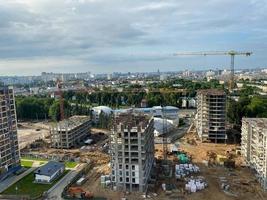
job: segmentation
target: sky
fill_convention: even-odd
[[[0,0],[0,75],[38,75],[42,72],[89,72],[96,73],[129,72],[165,71],[196,70],[229,68],[230,63],[230,56],[172,56],[176,52],[223,51],[233,50],[254,52],[251,57],[240,56],[236,57],[236,68],[246,68],[267,67],[267,0]]]

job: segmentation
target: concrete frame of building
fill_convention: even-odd
[[[51,146],[54,148],[65,149],[69,149],[77,146],[77,143],[81,143],[90,133],[91,123],[92,125],[90,118],[86,116],[73,116],[73,117],[55,124],[51,125],[50,129],[51,139]]]
[[[154,162],[154,137],[153,118],[139,114],[140,115],[126,114],[118,114],[120,115],[115,117],[114,123],[110,138],[111,148],[112,183],[116,188],[117,190],[128,191],[132,192],[133,191],[146,192],[148,187],[148,183]]]
[[[242,129],[241,136],[242,134],[241,143],[241,153],[243,157],[244,157],[246,162],[250,167],[256,171],[256,176],[259,182],[265,191],[267,191],[267,118],[243,118],[242,121]]]
[[[197,94],[197,119],[196,124],[197,128],[197,132],[201,141],[210,140],[210,141],[219,142],[226,142],[227,138],[226,131],[226,95],[224,91],[223,90],[213,89],[210,89],[206,90],[199,90]]]

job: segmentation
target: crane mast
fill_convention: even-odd
[[[235,69],[234,67],[235,61],[235,57],[236,55],[243,56],[251,56],[252,54],[252,52],[247,52],[235,51],[231,50],[233,51],[215,51],[197,52],[182,52],[174,53],[174,56],[188,56],[192,55],[193,56],[200,56],[217,55],[222,55],[231,56],[231,65],[230,72],[231,72],[230,76],[229,89],[232,90],[234,88],[235,84],[235,80],[234,73]]]
[[[57,90],[60,100],[59,98],[60,104],[60,120],[64,120],[65,117],[64,112],[64,102],[62,90],[62,83],[58,78],[57,83]]]

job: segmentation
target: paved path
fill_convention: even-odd
[[[8,178],[3,181],[0,182],[0,193],[1,193],[9,187],[17,182],[21,179],[29,174],[35,170],[37,168],[31,168],[29,169],[23,173],[19,175],[15,175]]]
[[[47,200],[62,200],[61,195],[64,189],[72,180],[79,172],[79,171],[83,169],[84,165],[82,164],[74,170],[71,171],[67,174],[55,185],[48,191],[48,195]]]

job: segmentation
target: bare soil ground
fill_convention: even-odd
[[[49,136],[49,128],[47,124],[41,123],[32,123],[26,122],[28,123],[18,123],[18,138],[20,150],[26,147],[27,145],[32,143],[36,140],[39,139],[43,139]]]
[[[195,193],[189,194],[184,190],[185,182],[176,180],[173,178],[167,180],[161,179],[157,180],[155,187],[149,189],[148,195],[148,199],[160,200],[171,199],[200,200],[267,200],[267,193],[265,193],[256,180],[253,172],[249,169],[241,166],[244,160],[238,155],[234,158],[237,166],[235,169],[230,170],[222,166],[216,165],[211,165],[207,166],[202,163],[203,160],[208,160],[207,153],[208,151],[212,151],[219,155],[227,156],[227,152],[234,152],[238,145],[217,144],[209,143],[201,143],[193,133],[192,133],[185,136],[180,142],[180,149],[189,154],[192,158],[192,162],[200,167],[201,171],[199,175],[204,177],[208,184],[207,188],[201,191]],[[100,182],[100,175],[111,173],[108,164],[102,164],[99,161],[99,165],[88,174],[88,181],[82,186],[86,190],[92,192],[97,196],[101,197],[105,197],[110,200],[117,200],[125,197],[129,200],[138,200],[144,199],[141,193],[126,193],[112,191],[111,189],[101,187]],[[162,191],[161,184],[169,182],[175,185],[176,189],[169,193]],[[220,178],[226,178],[228,184],[230,185],[230,189],[228,193],[223,191],[221,188]],[[162,152],[162,145],[160,144],[155,145],[156,151],[155,156],[160,158],[163,157]],[[174,157],[170,155],[168,157],[171,161]],[[173,168],[174,166],[176,161],[173,161]],[[160,170],[156,173],[161,174]]]

